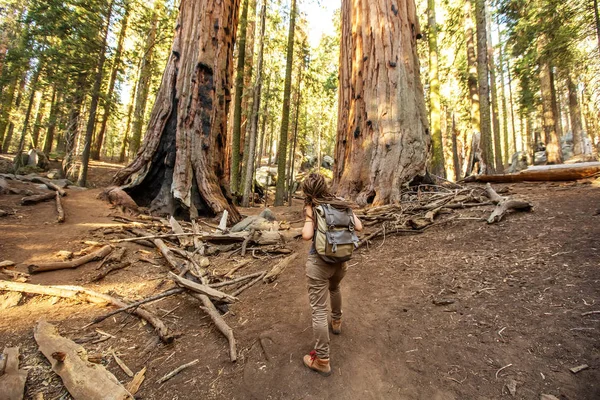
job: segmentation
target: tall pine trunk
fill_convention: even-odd
[[[60,104],[62,99],[62,92],[59,93],[56,89],[56,85],[53,85],[52,91],[50,111],[48,119],[48,125],[44,142],[43,151],[48,157],[52,149],[52,145],[54,140],[54,136],[58,119],[59,109]]]
[[[95,138],[94,145],[92,149],[91,156],[92,160],[99,160],[101,152],[107,125],[111,112],[111,106],[113,103],[113,93],[119,71],[121,67],[121,59],[124,41],[127,30],[130,8],[130,4],[128,1],[125,5],[125,9],[121,24],[121,28],[119,33],[117,46],[111,71],[108,88],[104,103],[102,120],[100,129]]]
[[[42,120],[44,116],[45,106],[46,106],[45,101],[46,101],[44,92],[42,93],[37,107],[36,114],[33,126],[32,133],[32,139],[33,147],[37,149],[39,143],[40,133],[42,126]]]
[[[296,11],[296,0],[292,0],[287,48],[286,67],[286,73],[284,85],[282,116],[281,126],[278,147],[278,171],[274,206],[281,206],[284,204],[285,192],[286,168],[286,159],[288,139],[290,100],[292,76],[294,38],[295,31]]]
[[[96,117],[98,104],[101,92],[101,87],[104,69],[104,65],[106,58],[106,49],[114,1],[111,0],[107,14],[106,23],[103,34],[103,40],[100,48],[98,62],[95,75],[95,79],[91,95],[91,101],[85,136],[81,161],[81,166],[78,179],[77,184],[83,188],[86,184],[88,167],[94,131],[96,124]]]
[[[438,47],[437,40],[438,30],[436,21],[435,6],[435,0],[428,0],[428,24],[429,28],[428,32],[429,54],[429,72],[430,118],[432,138],[431,142],[432,146],[431,169],[434,174],[440,176],[445,177],[444,160],[441,125],[441,108],[438,60]]]
[[[240,186],[241,136],[242,102],[244,87],[244,66],[246,59],[246,42],[248,15],[248,4],[249,0],[243,0],[240,21],[240,30],[238,48],[238,55],[236,73],[234,106],[233,115],[233,125],[230,172],[230,182],[232,193],[238,193]]]
[[[567,83],[569,99],[569,109],[573,139],[573,147],[574,155],[580,155],[584,153],[583,138],[583,128],[581,118],[581,111],[578,98],[577,88],[570,75],[567,75]]]
[[[141,62],[133,117],[132,136],[129,145],[129,155],[136,156],[140,147],[142,136],[142,132],[144,128],[144,119],[146,112],[146,107],[153,70],[152,65],[158,25],[158,18],[162,5],[163,0],[154,0],[155,4],[145,44]]]
[[[516,143],[512,142],[514,147],[511,149],[509,145],[508,120],[508,113],[505,88],[504,69],[504,55],[502,37],[501,32],[499,28],[499,49],[498,53],[499,59],[500,85],[500,96],[502,116],[502,135],[504,146],[504,150],[503,152],[505,165],[511,161],[511,156],[516,150]]]
[[[561,164],[563,161],[562,152],[556,126],[555,102],[553,99],[553,87],[551,69],[548,58],[543,53],[545,44],[548,42],[543,34],[538,43],[538,54],[539,76],[542,101],[543,116],[542,117],[542,124],[545,135],[547,164]]]
[[[172,48],[152,112],[143,144],[134,160],[115,175],[113,182],[123,187],[139,205],[147,207],[154,211],[184,218],[194,218],[201,214],[211,216],[228,209],[231,221],[238,221],[240,216],[227,194],[224,166],[225,149],[227,145],[226,124],[230,98],[232,67],[232,50],[236,32],[239,1],[203,0],[182,0]]]
[[[491,18],[489,14],[489,8],[486,2],[485,8],[486,14],[486,34],[489,74],[491,93],[491,100],[492,122],[494,146],[494,157],[497,172],[502,173],[504,169],[501,134],[500,131],[499,112],[498,107],[498,96],[496,78],[495,54],[492,40],[491,27]]]
[[[31,85],[29,99],[27,108],[25,114],[18,149],[17,151],[16,164],[15,166],[17,170],[21,166],[22,160],[20,156],[25,149],[26,140],[27,132],[29,128],[29,121],[37,89],[37,86],[42,69],[42,65],[43,59],[39,59],[37,67],[31,81]]]
[[[73,173],[73,168],[76,156],[75,151],[76,139],[78,135],[79,131],[81,113],[81,109],[85,98],[85,94],[87,90],[87,76],[84,72],[80,72],[77,78],[76,85],[68,100],[68,104],[71,104],[66,130],[64,135],[65,147],[65,155],[62,164],[62,172],[65,177],[72,177]]]
[[[257,160],[257,167],[260,168],[262,163],[262,158],[264,154],[264,149],[265,137],[268,115],[269,110],[270,94],[270,90],[271,78],[268,74],[266,89],[264,105],[262,115],[262,122],[260,139],[259,150]]]
[[[257,62],[257,69],[256,78],[254,86],[252,106],[251,123],[249,134],[249,142],[247,160],[247,165],[245,169],[244,182],[244,188],[242,202],[242,207],[248,207],[250,203],[250,197],[252,193],[252,179],[254,175],[254,167],[256,142],[258,127],[261,95],[263,68],[264,40],[266,25],[266,16],[267,0],[263,0],[261,10],[260,24],[259,47]]]
[[[472,173],[475,155],[480,153],[479,147],[473,149],[474,139],[474,134],[480,131],[480,110],[479,93],[477,75],[477,59],[475,47],[475,26],[473,21],[471,0],[466,0],[464,6],[463,12],[465,31],[465,35],[467,54],[467,82],[471,106],[470,109],[470,129],[466,130],[464,139],[465,153],[465,167],[464,169],[466,177]]]
[[[421,35],[414,0],[408,0],[399,8],[384,0],[342,0],[342,24],[338,113],[338,133],[335,152],[334,177],[334,188],[339,195],[356,200],[359,205],[370,203],[378,205],[401,201],[401,190],[417,176],[425,173],[430,140],[423,88],[420,79],[416,41]],[[385,26],[385,34],[373,34],[380,31]]]
[[[480,114],[480,124],[481,140],[480,144],[481,150],[481,158],[480,163],[483,164],[481,170],[485,173],[490,174],[494,174],[496,170],[494,163],[493,141],[491,124],[488,62],[486,24],[485,0],[476,0],[475,4],[477,37],[477,71],[479,92]]]

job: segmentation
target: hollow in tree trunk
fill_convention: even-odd
[[[341,41],[338,131],[335,153],[334,178],[334,189],[338,194],[355,200],[362,205],[369,203],[377,205],[400,201],[402,188],[417,176],[424,173],[431,139],[429,133],[423,88],[420,80],[416,41],[421,35],[414,0],[402,1],[400,9],[384,0],[371,1],[363,0],[342,0],[342,37]]]
[[[195,217],[200,214],[214,215],[228,209],[231,221],[238,221],[240,216],[228,195],[224,169],[227,111],[230,101],[230,94],[232,70],[232,49],[236,31],[239,0],[222,1],[216,0],[182,0],[172,49],[152,111],[144,141],[134,161],[115,175],[113,183],[123,187],[139,205],[149,207],[153,211],[181,217]]]

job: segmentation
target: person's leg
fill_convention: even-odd
[[[342,302],[342,296],[340,288],[340,283],[346,274],[347,268],[347,264],[345,262],[335,266],[335,272],[329,280],[329,287],[331,307],[332,313],[331,312],[332,320],[332,330],[334,334],[341,334]]]
[[[334,271],[330,266],[325,263],[316,255],[309,255],[306,266],[306,272],[307,278],[309,299],[312,311],[312,319],[313,335],[316,343],[315,348],[317,357],[321,359],[329,359],[329,337],[327,315],[327,298],[330,274]]]

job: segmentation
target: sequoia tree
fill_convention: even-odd
[[[334,188],[339,195],[354,199],[361,205],[371,203],[378,205],[400,201],[402,187],[425,172],[430,141],[423,89],[420,79],[416,42],[421,36],[414,0],[397,3],[389,0],[342,0],[342,31],[341,35],[338,134],[335,151]]]
[[[226,139],[226,117],[229,104],[232,72],[232,50],[236,31],[239,0],[182,0],[176,26],[173,46],[151,114],[144,142],[133,162],[114,176],[114,183],[123,187],[139,205],[148,207],[152,210],[182,217],[194,217],[199,214],[214,215],[228,209],[231,221],[239,221],[239,214],[227,195],[224,166]]]

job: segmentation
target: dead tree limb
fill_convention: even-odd
[[[28,374],[28,370],[23,369],[19,369],[19,347],[13,347],[11,348],[5,348],[3,354],[4,368],[0,368],[0,398],[4,400],[19,400],[23,399],[24,389]]]
[[[233,296],[237,296],[247,289],[251,287],[260,281],[264,279],[264,278],[267,274],[267,271],[264,271],[255,279],[251,281],[237,289],[232,293]]]
[[[128,304],[118,299],[111,296],[93,291],[89,289],[78,286],[46,286],[0,280],[0,290],[13,291],[75,299],[96,304],[110,304],[116,307],[121,308],[127,307]],[[163,342],[168,343],[173,342],[174,336],[170,335],[166,326],[160,319],[145,309],[138,307],[130,312],[145,320],[152,325]]]
[[[490,183],[486,183],[486,194],[496,206],[487,221],[490,224],[501,221],[504,216],[509,210],[522,211],[530,211],[533,209],[533,205],[527,201],[512,199],[498,195],[496,191],[491,187]]]
[[[286,268],[290,264],[295,260],[298,255],[299,254],[295,253],[278,262],[264,277],[263,280],[266,282],[273,282]]]
[[[179,276],[169,271],[169,277],[181,286],[193,291],[207,296],[212,299],[223,302],[232,303],[238,300],[236,297],[227,294],[223,292],[217,290],[207,285],[200,284]]]
[[[118,270],[126,268],[132,264],[128,262],[124,262],[119,264],[113,265],[104,269],[94,276],[90,281],[91,282],[96,282],[104,278],[111,273]]]
[[[157,384],[161,384],[165,382],[173,377],[185,369],[194,365],[198,363],[200,359],[198,359],[193,360],[193,361],[180,366],[165,375],[157,381]]]
[[[36,273],[64,269],[71,269],[76,268],[80,266],[89,262],[101,259],[107,256],[113,249],[111,245],[106,245],[99,250],[95,252],[73,260],[58,262],[37,263],[29,265],[28,268],[29,273]]]
[[[87,362],[86,352],[83,347],[58,334],[56,327],[42,320],[36,326],[34,330],[34,336],[40,350],[49,361],[53,369],[61,378],[64,385],[75,400],[101,399],[120,400],[133,400],[133,396],[126,390],[112,374],[101,365]]]
[[[231,285],[251,279],[263,275],[264,272],[260,271],[261,272],[258,272],[243,276],[235,279],[208,285],[212,288],[217,288]]]
[[[61,201],[61,197],[58,191],[57,191],[55,196],[56,200],[57,216],[57,223],[61,223],[65,221],[65,215],[63,207]]]
[[[32,205],[41,202],[53,199],[55,198],[55,192],[49,192],[47,193],[23,197],[21,200],[21,205]]]

